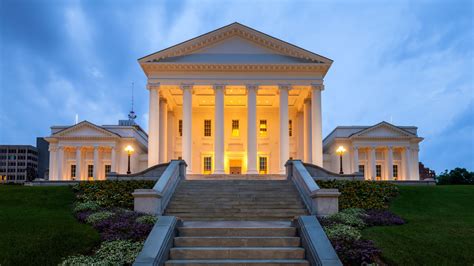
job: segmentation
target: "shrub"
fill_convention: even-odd
[[[405,221],[400,217],[389,211],[385,210],[367,210],[365,216],[363,216],[363,219],[367,226],[375,226],[396,225],[400,225],[405,224]]]
[[[381,252],[378,248],[375,247],[373,242],[369,240],[358,240],[336,239],[332,239],[331,242],[338,256],[344,265],[362,265],[371,264],[377,261],[377,258],[380,256]]]
[[[76,219],[80,221],[81,222],[85,223],[87,218],[94,212],[91,211],[83,211],[79,212],[76,212],[75,215]]]
[[[68,257],[60,265],[131,265],[134,261],[143,246],[143,242],[135,242],[124,240],[115,241],[103,242],[100,247],[97,251],[93,256],[85,256],[81,255]]]
[[[109,211],[102,211],[100,212],[92,213],[85,219],[87,223],[92,224],[96,224],[114,215],[114,213]]]
[[[157,219],[157,217],[152,215],[144,215],[139,217],[134,220],[138,223],[149,224],[154,225],[156,223]]]
[[[357,240],[361,238],[361,234],[359,230],[351,226],[343,224],[336,224],[324,227],[325,232],[329,239],[342,239],[353,240]]]
[[[126,240],[118,240],[116,241],[112,241],[104,242],[96,253],[95,256],[101,261],[116,265],[121,265],[126,264],[131,265],[137,257],[143,246],[143,242],[134,242]]]
[[[141,189],[152,188],[156,181],[150,181],[134,180],[132,181],[100,181],[82,182],[74,186],[73,189],[76,193],[78,200],[82,202],[90,201],[94,201],[103,207],[114,207],[133,208],[133,196],[130,194],[136,189]]]
[[[87,201],[83,202],[77,202],[73,210],[75,213],[85,211],[95,211],[99,209],[100,207],[98,203],[94,201]]]
[[[352,208],[373,209],[383,209],[387,208],[390,199],[398,195],[398,187],[392,183],[365,181],[346,181],[338,180],[322,181],[318,180],[317,183],[321,188],[337,188],[341,194],[339,198],[339,207],[342,209]]]
[[[446,170],[442,173],[436,177],[438,184],[444,185],[455,184],[474,184],[474,172],[471,172],[464,168],[456,168],[450,171]]]
[[[363,228],[365,225],[364,221],[361,217],[365,215],[362,209],[345,209],[345,210],[327,217],[327,220],[331,221],[331,219],[335,223],[339,223],[347,225],[358,228]]]
[[[135,222],[140,215],[141,214],[134,212],[120,212],[115,215],[101,221],[93,225],[100,232],[102,240],[117,240],[121,239],[130,240],[134,240],[138,241],[145,240],[148,235],[151,231],[153,227],[153,224]]]

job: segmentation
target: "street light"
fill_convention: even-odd
[[[127,174],[131,174],[130,165],[130,161],[131,155],[134,151],[133,147],[131,145],[127,145],[129,146],[126,146],[125,151],[127,152],[128,156],[128,167]]]
[[[339,174],[344,174],[343,170],[342,161],[342,157],[345,151],[346,151],[344,147],[343,146],[339,146],[337,150],[336,151],[338,155],[339,153],[340,159],[340,170]]]

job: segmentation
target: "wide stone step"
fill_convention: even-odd
[[[299,247],[301,242],[299,237],[176,237],[174,240],[174,245],[177,247],[210,247],[214,246],[227,247]]]
[[[200,236],[209,237],[216,236],[220,237],[225,236],[240,236],[245,237],[249,236],[254,237],[292,237],[296,236],[296,228],[292,227],[268,227],[264,228],[258,227],[179,227],[178,229],[180,237],[202,237]]]
[[[206,210],[209,209],[217,210],[236,209],[267,209],[279,210],[282,209],[305,209],[304,205],[300,204],[181,204],[175,203],[172,205],[168,206],[167,210],[184,210],[193,209],[191,210],[200,209]]]
[[[305,249],[298,247],[179,247],[177,248],[171,248],[170,253],[170,259],[242,259],[304,259],[305,255]]]
[[[310,264],[307,260],[282,260],[284,259],[278,260],[251,260],[245,259],[243,260],[170,260],[166,261],[165,265],[195,266],[210,265],[217,265],[240,266],[252,265],[267,266],[277,266],[281,265],[290,266],[305,266]]]
[[[300,208],[296,208],[290,209],[292,208],[278,209],[279,208],[271,209],[272,208],[265,209],[253,208],[255,209],[233,208],[210,208],[204,209],[182,208],[171,208],[166,210],[166,213],[211,213],[215,214],[226,213],[231,213],[254,214],[258,213],[261,214],[289,214],[287,215],[306,213],[306,210]]]

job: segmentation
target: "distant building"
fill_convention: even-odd
[[[145,131],[131,120],[120,120],[118,125],[107,125],[99,126],[87,121],[83,121],[77,124],[69,126],[55,126],[51,127],[51,135],[45,139],[49,142],[49,151],[50,155],[49,164],[49,180],[53,181],[72,180],[104,180],[108,172],[113,172],[124,174],[127,172],[127,162],[128,156],[125,150],[126,146],[131,146],[134,150],[131,160],[131,171],[135,173],[147,168],[148,137]]]
[[[38,153],[38,168],[37,177],[39,178],[48,179],[49,163],[49,143],[42,137],[38,137],[36,140],[36,146]]]
[[[38,152],[36,147],[29,145],[0,145],[0,178],[3,182],[22,183],[27,181],[28,177],[32,179],[36,178],[38,169]]]
[[[419,162],[419,168],[420,180],[422,180],[430,178],[434,179],[436,176],[436,175],[435,171],[430,169],[430,168],[423,166],[425,165],[421,162]]]

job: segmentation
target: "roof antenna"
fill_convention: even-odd
[[[75,124],[78,124],[79,116],[77,113],[75,116]]]
[[[137,117],[134,111],[133,112],[134,104],[134,82],[132,82],[132,91],[131,106],[131,110],[128,115],[129,120],[133,120],[132,121]]]

